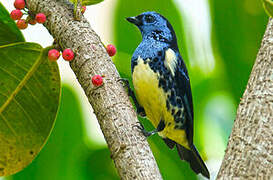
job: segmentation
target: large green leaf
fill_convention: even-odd
[[[0,1],[0,46],[3,45],[5,45],[11,43],[19,42],[23,42],[25,41],[23,36],[21,32],[17,27],[14,21],[10,18],[10,14],[9,13],[2,4]]]
[[[0,176],[6,176],[17,172],[27,166],[37,155],[45,143],[52,129],[58,108],[60,92],[60,80],[57,63],[55,62],[49,62],[47,58],[47,50],[43,50],[40,45],[33,43],[17,43],[9,45],[0,46]]]

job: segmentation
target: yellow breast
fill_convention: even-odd
[[[158,134],[163,137],[167,137],[182,145],[187,148],[188,146],[185,130],[175,129],[175,122],[171,112],[168,111],[166,106],[167,94],[163,90],[163,89],[159,87],[159,73],[155,73],[150,67],[148,63],[149,63],[150,59],[146,59],[147,63],[143,63],[145,62],[139,56],[137,64],[134,69],[132,76],[133,83],[138,101],[140,105],[144,108],[148,119],[150,120],[154,127],[157,127],[160,121],[160,120],[164,120],[166,126],[164,130]]]
[[[146,114],[148,118],[156,128],[159,122],[161,117],[163,116],[163,109],[166,105],[166,101],[164,93],[162,89],[162,88],[157,87],[159,82],[158,77],[159,75],[152,70],[149,66],[147,62],[145,65],[143,59],[139,58],[138,57],[138,62],[134,69],[133,76],[132,74],[133,84],[135,89],[136,95],[140,105],[144,107]],[[146,61],[150,61],[148,58]]]

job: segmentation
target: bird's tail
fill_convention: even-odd
[[[201,174],[209,179],[210,179],[210,175],[208,170],[205,164],[199,154],[197,150],[194,145],[192,145],[191,150],[187,149],[182,146],[178,144],[176,144],[177,150],[179,155],[182,160],[187,160],[185,161],[189,162],[190,166],[194,172],[198,174],[201,173]]]

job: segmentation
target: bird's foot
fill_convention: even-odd
[[[159,131],[156,129],[152,131],[146,131],[143,125],[139,122],[137,122],[137,124],[132,127],[134,127],[138,128],[146,138],[157,133]]]
[[[129,84],[129,80],[125,78],[121,78],[116,81],[121,82],[122,82],[123,86],[127,88],[130,88]]]

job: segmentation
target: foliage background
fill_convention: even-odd
[[[185,0],[149,0],[128,1],[124,0],[108,0],[99,5],[88,7],[87,12],[98,7],[104,10],[108,25],[107,34],[103,31],[98,31],[103,41],[110,41],[117,46],[118,52],[113,59],[122,76],[130,79],[130,57],[136,47],[141,40],[140,34],[137,29],[125,21],[125,17],[136,15],[144,11],[153,10],[161,13],[169,19],[177,34],[180,51],[187,65],[191,80],[193,95],[195,115],[195,132],[194,141],[198,149],[208,165],[213,179],[219,168],[235,116],[237,106],[244,90],[264,32],[268,19],[259,0],[243,0],[239,1],[231,0],[227,1],[211,0],[206,1],[200,0],[189,2]],[[119,179],[116,172],[108,150],[104,142],[90,136],[90,132],[97,132],[94,123],[87,123],[85,119],[91,115],[83,112],[87,107],[82,102],[83,97],[79,95],[79,90],[74,88],[75,84],[64,80],[64,84],[62,89],[61,104],[54,129],[46,145],[33,163],[21,172],[6,178],[15,180],[26,179],[42,180],[53,179],[74,179],[80,180],[89,179],[100,180]],[[197,179],[202,177],[193,174],[188,165],[180,160],[175,150],[169,150],[160,138],[156,135],[148,139],[164,179],[168,180],[177,179]],[[148,129],[152,129],[151,123],[141,120]],[[33,27],[34,31],[44,27]],[[94,26],[99,21],[91,21]],[[4,2],[0,1],[5,5],[13,2]],[[91,18],[100,19],[99,15]],[[62,61],[58,65],[63,66]],[[47,40],[50,44],[52,39]],[[66,74],[62,73],[63,79]],[[64,68],[69,68],[67,64]],[[91,121],[96,121],[93,117]]]

